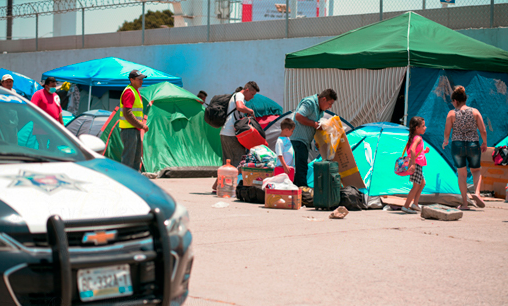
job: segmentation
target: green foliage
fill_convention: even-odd
[[[161,26],[173,27],[174,25],[173,13],[169,10],[159,11],[154,11],[149,10],[145,15],[145,29],[152,29],[161,28]],[[142,14],[140,17],[131,22],[125,21],[122,26],[119,27],[118,32],[123,31],[142,30]]]

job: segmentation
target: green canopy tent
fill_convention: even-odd
[[[144,170],[149,173],[156,173],[159,177],[166,176],[196,176],[207,175],[211,172],[216,172],[217,168],[222,165],[219,129],[212,128],[203,121],[204,107],[199,103],[200,99],[186,90],[168,82],[163,82],[140,89],[140,93],[144,104],[144,113],[149,130],[143,137],[143,155],[142,159]],[[120,138],[120,130],[118,126],[119,114],[118,108],[110,117],[108,122],[104,125],[101,139],[106,142],[106,149],[104,155],[120,162],[123,145]]]
[[[316,93],[326,88],[333,88],[337,90],[339,97],[332,110],[356,126],[369,122],[390,121],[404,79],[410,77],[409,71],[416,67],[421,68],[470,71],[484,71],[502,73],[508,72],[508,52],[468,37],[413,12],[407,12],[396,17],[350,31],[327,41],[294,53],[286,54],[285,65],[285,85],[284,110],[294,109],[302,98]],[[405,81],[405,110],[403,114],[408,115],[408,88],[412,82]],[[404,115],[404,123],[409,118]]]

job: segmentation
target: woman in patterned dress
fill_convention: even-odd
[[[442,146],[443,150],[448,144],[451,129],[453,128],[451,150],[454,163],[458,171],[458,182],[462,197],[463,204],[457,208],[464,210],[468,210],[467,193],[467,167],[468,165],[473,176],[475,193],[472,196],[478,206],[482,208],[486,206],[481,198],[479,192],[479,185],[481,181],[481,176],[480,172],[481,168],[480,162],[481,158],[481,153],[486,151],[487,147],[487,135],[485,125],[479,110],[466,106],[467,95],[463,86],[456,86],[451,97],[453,106],[456,108],[450,111],[447,116],[444,134],[444,141]],[[483,142],[480,147],[478,132],[479,129]]]

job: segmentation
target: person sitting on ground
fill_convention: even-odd
[[[409,169],[407,170],[411,173],[410,178],[410,182],[413,182],[413,186],[408,195],[405,203],[402,209],[403,212],[411,214],[416,214],[420,209],[418,205],[419,199],[424,187],[425,187],[426,183],[423,173],[423,166],[427,165],[425,154],[429,152],[429,148],[424,149],[423,151],[424,143],[422,136],[426,130],[425,121],[422,117],[416,116],[409,121],[409,134],[408,141],[406,145],[407,154],[410,158]],[[411,204],[412,200],[414,204]]]
[[[197,95],[197,97],[201,99],[204,102],[201,104],[206,104],[207,93],[205,91],[201,90]]]
[[[480,196],[481,168],[481,153],[487,151],[487,134],[484,122],[482,116],[478,110],[466,105],[467,95],[463,86],[456,86],[451,97],[453,106],[456,108],[450,111],[447,116],[444,134],[444,141],[442,146],[443,150],[448,144],[451,129],[453,128],[451,150],[453,160],[458,172],[458,182],[463,204],[457,208],[464,210],[468,210],[467,183],[467,167],[468,165],[473,176],[474,188],[475,192],[472,196],[478,206],[482,208],[486,206]],[[479,143],[478,128],[483,141],[481,147]]]
[[[295,173],[294,164],[294,151],[289,137],[292,135],[295,128],[295,122],[289,118],[287,118],[282,120],[281,125],[281,131],[280,135],[277,140],[275,148],[276,154],[278,158],[274,172],[274,176],[282,173],[286,173],[293,182]]]
[[[246,148],[241,145],[236,137],[234,123],[244,117],[244,114],[253,116],[255,111],[245,106],[245,101],[251,100],[260,89],[255,81],[249,81],[240,91],[235,93],[231,98],[228,105],[227,112],[228,116],[225,123],[220,132],[220,136],[222,151],[222,157],[223,165],[225,165],[228,158],[232,166],[236,167],[240,164],[242,157],[246,152]],[[215,192],[217,185],[217,179],[212,187],[214,193]]]
[[[330,108],[337,99],[337,93],[332,89],[326,89],[320,95],[316,94],[302,99],[299,104],[295,112],[294,120],[295,122],[295,128],[294,132],[290,138],[291,140],[295,155],[295,175],[294,184],[299,187],[303,186],[307,186],[308,158],[308,155],[311,143],[319,126],[318,121],[324,116],[324,112]]]

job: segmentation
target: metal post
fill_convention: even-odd
[[[289,8],[290,10],[289,5],[289,0],[286,0],[286,11],[285,9],[286,17],[286,38],[290,37],[289,36]]]
[[[145,39],[145,2],[143,2],[142,5],[142,45],[144,45]]]
[[[92,87],[90,84],[89,88],[89,92],[88,107],[88,111],[90,110],[91,104],[92,91]]]
[[[209,43],[210,39],[210,10],[211,0],[208,0],[208,4],[207,11],[208,9],[207,18],[207,40]]]
[[[426,0],[422,0],[422,10],[425,10],[426,8]]]
[[[493,28],[494,26],[494,0],[491,0],[490,9],[490,28]]]
[[[82,48],[84,48],[85,42],[85,36],[84,38],[85,34],[85,10],[86,9],[82,8]]]
[[[36,41],[36,51],[38,51],[38,12],[36,15],[36,32],[35,36],[37,37],[35,37]]]
[[[12,12],[13,0],[8,0],[7,3],[7,25],[6,40],[11,40],[12,38],[12,22],[13,24]]]
[[[380,0],[380,21],[384,20],[383,19],[383,0]]]
[[[405,93],[404,97],[405,101],[404,114],[404,125],[407,126],[408,108],[408,99],[409,81],[410,67],[408,64],[407,68],[406,77]]]

